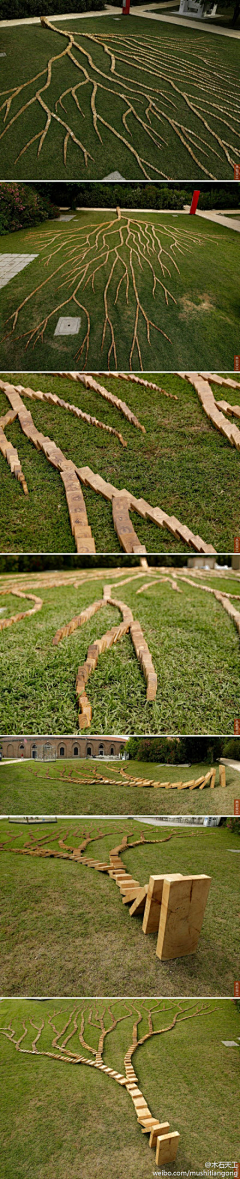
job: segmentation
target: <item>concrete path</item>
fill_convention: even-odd
[[[164,14],[152,10],[152,3],[150,8],[146,9],[144,5],[131,9],[131,16],[139,17],[161,21],[174,25],[192,28],[212,34],[220,35],[240,39],[240,30],[229,28],[224,28],[201,21],[193,20],[187,17],[180,17],[177,15]],[[51,15],[49,19],[53,22],[69,21],[79,19],[85,19],[102,17],[111,15],[118,19],[122,14],[122,7],[117,7],[106,4],[105,10],[90,12]],[[0,28],[25,25],[40,24],[40,17],[34,17],[20,19],[0,21]]]
[[[220,764],[222,764],[226,765],[240,773],[240,761],[229,759],[224,758],[220,758]]]
[[[197,210],[195,215],[196,215],[212,222],[214,222],[221,226],[225,226],[239,233],[240,233],[240,219],[238,220],[231,217],[231,218],[224,215],[215,213],[212,211],[207,211]]]
[[[3,254],[0,254],[0,289],[9,283],[10,280],[38,256],[37,254],[17,254],[13,253]]]

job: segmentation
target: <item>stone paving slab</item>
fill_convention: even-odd
[[[3,254],[0,254],[0,289],[7,285],[10,280],[36,258],[38,257],[38,254],[17,254],[13,253]]]

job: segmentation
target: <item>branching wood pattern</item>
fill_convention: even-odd
[[[29,1016],[29,1021],[24,1020],[19,1031],[15,1030],[11,1020],[8,1025],[0,1028],[0,1034],[5,1037],[17,1052],[23,1053],[27,1056],[42,1056],[60,1063],[96,1068],[125,1089],[132,1101],[138,1124],[144,1134],[150,1134],[149,1145],[156,1150],[156,1158],[162,1162],[173,1161],[176,1155],[179,1138],[178,1132],[170,1132],[170,1124],[153,1117],[138,1085],[138,1080],[133,1061],[134,1054],[142,1048],[152,1037],[164,1035],[174,1030],[183,1020],[206,1016],[215,1012],[208,1001],[190,1004],[187,1000],[179,1002],[155,1002],[153,1006],[142,1007],[139,1001],[126,1000],[123,1006],[123,1013],[119,1016],[119,1006],[109,1005],[109,1001],[92,1001],[87,1012],[86,1005],[79,1000],[69,1007],[57,1008],[47,1016],[41,1017],[37,1023]],[[124,1057],[122,1074],[116,1069],[108,1067],[104,1062],[106,1040],[122,1021],[133,1020],[131,1031],[126,1033],[126,1049]],[[50,1044],[46,1048],[46,1033],[49,1029]],[[131,1038],[129,1042],[127,1037],[130,1033]]]
[[[219,784],[216,783],[216,768],[212,767],[197,779],[190,779],[185,782],[181,780],[177,781],[168,780],[164,781],[135,776],[127,773],[122,767],[117,772],[115,767],[111,778],[102,774],[94,768],[85,778],[84,775],[76,776],[76,769],[73,771],[59,771],[59,780],[72,784],[92,786],[101,785],[119,786],[124,785],[129,788],[148,789],[168,789],[186,790],[203,789],[207,787],[213,788],[218,785],[223,788],[227,786],[225,765],[219,764]],[[46,779],[50,779],[56,782],[56,776],[50,774],[49,770],[45,774]],[[43,777],[35,770],[35,775],[41,778]]]
[[[215,549],[174,517],[169,515],[158,507],[154,508],[142,498],[138,499],[125,488],[120,490],[87,467],[77,467],[73,461],[67,458],[61,450],[51,439],[36,428],[30,411],[26,409],[23,397],[59,405],[63,409],[73,413],[79,418],[87,419],[90,426],[105,428],[104,424],[54,394],[32,390],[29,386],[15,385],[0,379],[0,388],[5,394],[11,406],[11,410],[0,419],[0,451],[8,463],[13,474],[20,481],[26,495],[28,491],[17,452],[8,441],[4,429],[17,417],[24,434],[37,449],[42,451],[49,462],[59,472],[63,482],[66,496],[72,532],[75,540],[77,552],[95,553],[95,544],[88,521],[82,489],[84,485],[101,495],[112,504],[113,522],[123,550],[130,553],[146,553],[145,546],[141,545],[130,519],[129,513],[132,509],[145,519],[150,519],[159,527],[166,527],[174,537],[179,538],[198,552],[214,553]],[[92,387],[102,398],[106,393],[106,400],[115,404],[134,427],[144,430],[141,424],[126,404],[109,392],[90,375],[76,373],[76,378],[88,387]],[[119,431],[108,428],[110,433],[114,433],[122,444],[127,445]]]
[[[46,846],[48,836],[29,838],[21,848],[8,842],[2,844],[0,850],[6,850],[14,854],[27,855],[43,858],[61,858],[74,860],[85,867],[104,873],[115,883],[119,890],[123,905],[130,905],[129,912],[131,918],[143,914],[142,928],[144,933],[158,932],[156,953],[159,958],[169,959],[196,952],[208,896],[211,878],[205,875],[184,875],[180,873],[169,874],[169,869],[160,875],[150,875],[149,880],[144,886],[126,870],[122,855],[130,849],[148,844],[159,844],[167,842],[174,836],[175,832],[171,832],[161,839],[146,839],[143,832],[138,839],[131,840],[124,832],[120,842],[110,850],[108,859],[103,861],[84,854],[89,844],[104,838],[105,833],[100,830],[94,833],[84,831],[81,835],[81,843],[74,847],[74,836],[79,832],[71,830],[73,843],[66,842],[69,831],[53,836],[53,842],[58,842],[58,849]],[[167,940],[164,951],[163,946],[166,934],[166,923],[168,927]],[[176,884],[177,886],[177,906],[176,903]],[[185,837],[189,838],[189,832]]]
[[[92,708],[85,690],[88,679],[97,665],[99,656],[116,644],[125,634],[130,633],[135,652],[146,682],[146,701],[154,702],[157,690],[157,676],[146,640],[139,622],[135,619],[131,610],[126,603],[112,596],[112,589],[117,589],[119,585],[132,582],[135,590],[135,582],[139,577],[148,578],[151,572],[149,568],[135,572],[111,586],[108,582],[104,585],[102,598],[97,600],[60,627],[51,640],[54,646],[64,639],[70,637],[75,630],[83,625],[97,612],[104,607],[111,606],[119,610],[123,620],[89,645],[85,661],[78,669],[76,680],[76,693],[80,708],[79,717],[80,728],[90,728],[92,716]],[[212,594],[216,600],[228,614],[240,635],[240,610],[233,604],[232,599],[240,600],[240,595],[216,589],[203,583],[201,578],[200,583],[181,569],[176,567],[172,584],[186,582],[192,588]],[[0,631],[35,613],[42,608],[43,600],[25,589],[17,588],[15,582],[0,589],[0,595],[6,597],[12,593],[24,598],[32,598],[35,604],[32,609],[0,621]],[[50,578],[51,589],[64,584],[64,576],[59,578]],[[204,775],[203,782],[190,782],[187,786],[203,788],[207,782]],[[164,576],[160,573],[159,584],[169,583],[168,575]],[[152,584],[155,586],[158,579],[154,578],[152,583],[147,579],[146,586],[148,592]],[[185,784],[179,783],[179,788],[186,789]],[[214,787],[215,777],[210,783]],[[102,572],[100,577],[105,579]]]
[[[223,166],[231,176],[239,157],[239,86],[236,74],[216,63],[214,55],[205,46],[200,62],[193,38],[189,38],[187,51],[174,30],[162,41],[160,33],[131,35],[124,32],[93,33],[57,28],[49,18],[42,16],[42,24],[47,32],[50,55],[52,42],[59,38],[59,52],[52,53],[45,67],[21,84],[15,83],[1,94],[3,127],[0,138],[7,137],[15,124],[19,131],[20,150],[15,163],[36,143],[38,158],[43,149],[48,151],[48,134],[55,125],[61,133],[63,161],[66,166],[69,143],[74,148],[78,165],[87,167],[94,158],[84,126],[85,112],[81,103],[87,104],[94,136],[103,146],[107,136],[116,158],[117,147],[124,148],[136,175],[136,167],[146,179],[160,178],[173,179],[167,174],[165,157],[168,140],[173,141],[173,155],[181,143],[190,162],[203,176],[218,179],[213,170],[216,159],[218,172]],[[42,128],[32,135],[32,117],[35,111],[42,114]],[[107,99],[110,114],[105,117]]]
[[[6,338],[14,333],[24,309],[28,308],[28,324],[32,314],[32,324],[16,338],[25,340],[25,347],[34,346],[39,342],[43,343],[46,331],[56,325],[56,315],[74,304],[82,314],[81,341],[74,358],[86,367],[94,326],[88,298],[83,294],[88,286],[98,297],[98,320],[101,326],[101,339],[100,352],[105,354],[108,368],[118,369],[117,353],[119,325],[114,314],[121,295],[128,308],[128,338],[126,345],[130,369],[143,369],[142,350],[144,339],[151,350],[151,339],[154,331],[163,336],[171,346],[172,341],[161,325],[160,295],[168,306],[170,301],[176,304],[176,299],[168,284],[174,270],[179,274],[180,256],[193,251],[195,246],[205,246],[204,239],[194,226],[186,234],[185,229],[174,225],[155,224],[148,220],[117,209],[115,215],[102,222],[95,220],[86,226],[81,222],[72,229],[64,230],[62,226],[52,226],[44,232],[32,230],[27,234],[30,245],[34,244],[34,252],[41,252],[41,261],[48,269],[48,273],[17,306],[6,322]],[[156,294],[156,315],[152,320],[148,305],[149,297],[144,297],[150,283],[153,300]],[[43,292],[48,306],[42,317],[37,320],[39,292]]]
[[[91,673],[97,666],[99,655],[103,653],[130,631],[134,648],[145,678],[147,686],[146,701],[155,701],[157,686],[157,676],[152,661],[150,653],[139,622],[134,620],[132,612],[126,604],[118,599],[113,599],[111,595],[112,586],[104,587],[103,598],[95,602],[78,616],[73,618],[68,624],[57,631],[53,639],[53,644],[57,645],[64,638],[69,636],[76,628],[81,627],[94,614],[102,607],[110,605],[119,610],[122,615],[122,623],[108,631],[99,639],[94,640],[89,646],[86,659],[83,665],[79,667],[76,680],[76,692],[80,707],[79,720],[80,728],[90,727],[92,716],[92,709],[85,690],[86,684]]]

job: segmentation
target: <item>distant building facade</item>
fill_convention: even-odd
[[[27,737],[13,735],[0,738],[0,746],[3,758],[11,759],[30,758],[44,760],[59,758],[71,758],[120,757],[124,755],[127,737],[116,737],[78,736],[74,737],[69,735],[57,736],[45,736]]]

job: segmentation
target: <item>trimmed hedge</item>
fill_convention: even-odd
[[[53,15],[60,15],[66,13],[86,12],[104,8],[104,0],[73,0],[48,0],[44,9],[43,0],[1,0],[0,5],[0,20],[22,19],[29,17],[40,17],[45,11],[48,16]]]
[[[0,235],[18,230],[25,227],[34,225],[49,218],[53,218],[58,215],[58,208],[46,197],[40,194],[30,185],[24,185],[15,183],[0,183]]]

